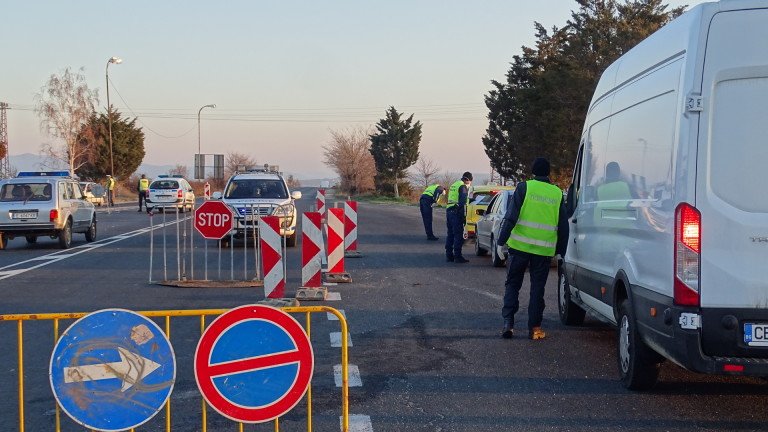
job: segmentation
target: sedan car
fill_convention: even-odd
[[[194,209],[196,198],[192,186],[184,178],[175,176],[171,177],[165,176],[160,176],[150,184],[146,199],[146,205],[147,211],[151,211],[155,209],[161,210],[178,208],[180,212],[190,211]]]
[[[511,186],[487,185],[471,186],[468,195],[468,202],[466,208],[466,235],[471,238],[476,236],[476,225],[480,215],[479,211],[485,212],[487,210],[492,198],[500,192],[515,189]]]
[[[91,182],[80,182],[79,184],[84,196],[86,200],[97,206],[102,206],[104,202],[105,198],[105,188],[97,183]]]
[[[513,190],[504,190],[495,195],[490,201],[486,211],[481,210],[477,224],[476,230],[475,255],[482,256],[491,253],[492,263],[493,267],[502,267],[506,259],[506,247],[498,247],[494,244],[499,236],[500,228],[508,206],[512,200]]]

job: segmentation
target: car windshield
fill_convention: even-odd
[[[157,180],[150,185],[150,189],[157,189],[174,190],[179,188],[179,184],[178,181],[172,180]]]
[[[485,205],[489,204],[495,194],[493,194],[489,192],[479,192],[474,194],[472,202],[474,204],[478,204]]]
[[[270,179],[236,179],[231,181],[227,187],[224,198],[237,199],[257,198],[270,199],[287,199],[288,195],[287,191],[282,181]]]
[[[12,184],[4,184],[0,190],[0,202],[15,202],[38,201],[50,201],[52,197],[52,186],[48,183],[16,183]]]

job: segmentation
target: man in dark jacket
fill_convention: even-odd
[[[562,191],[549,181],[550,165],[546,158],[535,158],[532,167],[533,179],[517,185],[511,203],[508,207],[501,228],[497,245],[509,247],[508,266],[502,315],[504,323],[501,335],[504,339],[513,337],[514,317],[519,308],[519,292],[521,288],[526,268],[530,268],[530,281],[531,289],[528,310],[528,322],[529,338],[533,340],[543,339],[546,335],[541,326],[544,308],[544,291],[553,255],[561,257],[566,253],[569,229]]]
[[[464,226],[466,222],[466,208],[468,192],[468,188],[471,184],[473,177],[470,172],[464,172],[461,179],[450,185],[448,192],[446,212],[447,232],[445,247],[446,251],[446,259],[448,262],[463,263],[469,262],[462,254],[462,248],[464,240],[463,236]]]

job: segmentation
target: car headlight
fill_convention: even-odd
[[[291,204],[287,204],[289,205],[285,205],[276,207],[273,213],[273,216],[286,217],[290,217],[293,215],[294,211],[295,210],[293,205]]]

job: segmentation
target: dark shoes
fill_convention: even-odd
[[[435,236],[434,236],[427,237],[427,240],[434,241],[440,240],[438,239],[440,238]]]
[[[501,337],[505,339],[511,339],[513,336],[514,332],[512,323],[508,321],[505,321],[503,328],[501,332]]]
[[[446,256],[446,262],[454,262],[454,257],[452,256]]]
[[[453,259],[453,262],[458,263],[467,263],[470,261],[468,260],[462,256],[458,256]]]

